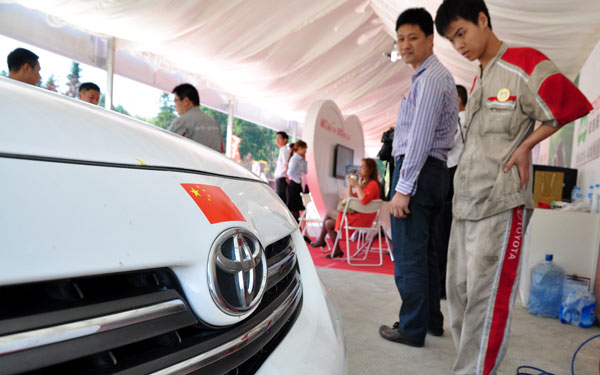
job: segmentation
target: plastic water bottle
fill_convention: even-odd
[[[581,189],[579,186],[575,185],[572,190],[571,195],[571,203],[574,204],[578,203],[582,198],[583,197]]]
[[[577,325],[580,321],[580,314],[578,306],[579,304],[579,298],[574,290],[570,290],[569,294],[561,306],[559,317],[560,321],[565,324],[572,324]]]
[[[594,294],[595,293],[591,292],[583,298],[581,300],[582,309],[581,309],[579,326],[583,328],[589,328],[594,324],[596,317],[595,310],[596,312],[596,304]]]
[[[575,185],[574,187],[573,185],[573,190],[571,190],[571,203],[575,204],[575,200],[577,195],[577,191],[580,190],[579,186]]]
[[[559,315],[559,319],[561,323],[568,324],[576,324],[579,320],[579,312],[577,308],[577,303],[578,299],[577,294],[575,290],[570,290],[566,298],[562,303]]]
[[[586,194],[585,195],[585,201],[584,199],[585,204],[590,210],[591,212],[592,202],[593,204],[594,190],[594,185],[590,185],[587,190]]]
[[[558,317],[561,307],[562,293],[565,274],[564,270],[552,262],[553,258],[553,254],[547,254],[545,262],[537,264],[532,270],[530,296],[528,306],[528,311],[532,314],[547,317]]]
[[[600,184],[596,184],[594,190],[593,199],[591,209],[590,211],[593,212],[599,213],[600,211]]]

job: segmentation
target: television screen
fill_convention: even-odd
[[[354,165],[354,151],[347,147],[338,144],[335,146],[334,163],[334,177],[344,179],[346,174],[346,167]]]

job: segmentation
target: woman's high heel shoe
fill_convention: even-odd
[[[325,255],[327,259],[339,258],[343,257],[344,253],[344,252],[340,250],[332,255],[332,254]]]
[[[327,243],[326,242],[318,243],[315,241],[316,242],[311,242],[308,244],[312,247],[316,247],[314,248],[321,247],[326,247],[327,245]]]

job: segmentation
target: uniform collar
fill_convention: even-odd
[[[490,61],[482,73],[482,67],[480,63],[479,67],[479,76],[481,77],[488,72],[491,68],[497,61],[506,51],[508,47],[506,43],[502,42],[502,43],[497,53]]]

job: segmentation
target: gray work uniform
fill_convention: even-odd
[[[223,142],[221,129],[217,122],[209,116],[204,113],[199,107],[193,107],[181,116],[173,120],[168,130],[193,140],[212,149],[220,152],[224,152]]]
[[[522,238],[533,206],[531,179],[527,189],[520,189],[520,178],[516,164],[505,174],[504,166],[517,147],[533,132],[536,119],[545,125],[561,126],[583,116],[591,110],[590,104],[580,91],[566,78],[546,56],[531,48],[508,48],[504,43],[497,54],[477,77],[471,92],[466,111],[467,130],[464,148],[459,161],[454,180],[453,220],[449,247],[447,277],[447,293],[452,331],[458,354],[454,367],[455,374],[495,374],[506,352],[510,325],[510,314],[517,290]]]

